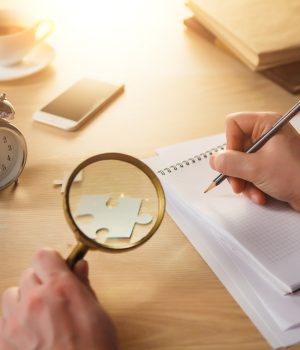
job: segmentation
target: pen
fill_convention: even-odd
[[[295,105],[276,122],[273,126],[254,143],[251,147],[246,150],[246,153],[253,153],[257,151],[259,149],[272,137],[286,124],[300,111],[300,99]],[[212,182],[204,192],[205,193],[206,193],[220,184],[227,178],[227,176],[222,174],[219,174]]]

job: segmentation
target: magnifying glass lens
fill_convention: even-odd
[[[164,204],[155,184],[145,169],[138,167],[130,162],[117,159],[100,159],[100,160],[92,162],[81,168],[73,179],[71,184],[68,188],[67,199],[69,210],[69,214],[82,239],[87,242],[99,247],[113,249],[126,249],[140,244],[154,232],[162,219]]]

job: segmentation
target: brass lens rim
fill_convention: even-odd
[[[72,172],[67,182],[63,199],[63,207],[66,219],[77,239],[79,241],[85,245],[90,249],[100,249],[112,251],[124,251],[132,249],[146,242],[156,231],[160,225],[164,216],[166,204],[164,192],[161,184],[158,178],[151,168],[138,159],[129,155],[120,153],[110,152],[112,153],[105,153],[96,155],[89,158],[80,163]],[[147,235],[146,235],[137,241],[129,243],[126,247],[114,247],[104,243],[100,243],[86,236],[79,228],[73,218],[70,208],[69,198],[70,190],[76,176],[85,168],[89,165],[104,160],[119,160],[133,165],[145,173],[152,183],[156,191],[158,202],[158,214],[154,225]]]

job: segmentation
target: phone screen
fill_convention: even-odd
[[[111,97],[123,87],[101,82],[96,80],[84,78],[77,82],[64,92],[43,108],[41,111],[75,121],[76,122],[92,112],[105,103]]]

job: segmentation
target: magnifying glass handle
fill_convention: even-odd
[[[89,249],[88,247],[80,242],[78,242],[69,255],[66,260],[67,265],[68,265],[72,270],[77,261],[81,260],[85,255]]]

